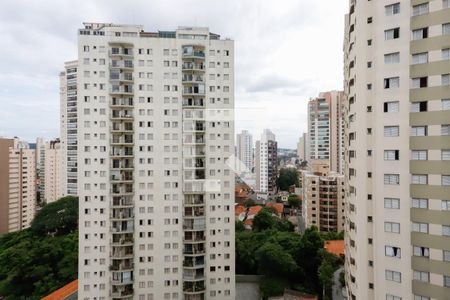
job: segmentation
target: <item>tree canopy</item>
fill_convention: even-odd
[[[298,187],[299,185],[298,175],[298,171],[294,168],[282,168],[279,175],[278,182],[278,186],[280,190],[286,191],[288,190],[290,186],[294,185]]]
[[[0,297],[6,300],[21,299],[39,299],[77,278],[78,256],[78,232],[76,227],[78,216],[78,202],[76,197],[67,197],[50,204],[45,205],[33,221],[32,228],[0,236]]]

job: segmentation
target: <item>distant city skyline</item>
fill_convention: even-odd
[[[66,1],[51,2],[46,0],[33,4],[17,1],[6,1],[0,12],[0,22],[4,39],[9,46],[0,48],[0,54],[8,59],[3,62],[0,71],[0,103],[2,107],[0,114],[0,136],[12,137],[16,136],[33,143],[38,136],[48,139],[59,137],[59,73],[64,62],[76,57],[77,50],[75,33],[82,21],[142,24],[150,30],[164,30],[174,28],[179,24],[202,26],[208,26],[213,31],[236,40],[236,133],[244,129],[257,137],[264,128],[270,128],[276,135],[280,147],[294,149],[301,133],[306,131],[306,117],[307,101],[322,90],[342,89],[342,42],[344,17],[347,7],[345,2],[331,4],[326,1],[285,1],[282,5],[269,1],[241,1],[231,3],[227,1],[201,2],[202,10],[207,13],[197,14],[197,0],[176,2],[177,10],[170,9],[175,1],[135,1],[131,4],[117,1],[74,2]],[[327,47],[316,47],[323,42],[327,40]],[[316,15],[327,15],[324,19],[315,18]]]

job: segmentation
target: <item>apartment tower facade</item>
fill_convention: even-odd
[[[37,187],[36,182],[36,154],[34,149],[29,149],[28,143],[21,141],[16,138],[11,139],[1,138],[0,143],[0,176],[0,234],[22,230],[29,227],[35,215],[36,209],[37,194],[36,191]]]
[[[61,158],[60,170],[61,178],[61,190],[62,196],[70,195],[74,196],[78,196],[77,183],[77,167],[78,163],[77,158],[77,140],[78,112],[77,103],[78,99],[77,90],[77,73],[78,61],[73,61],[65,62],[64,70],[59,74],[60,80],[60,128]]]
[[[277,190],[278,161],[277,158],[277,143],[275,135],[268,129],[264,129],[260,139],[256,141],[255,156],[255,162],[256,184],[257,191],[271,195],[275,194]]]
[[[449,157],[450,89],[450,15],[449,0],[418,1],[351,1],[346,21],[344,50],[345,54],[346,134],[346,179],[348,195],[346,201],[346,285],[349,299],[448,299],[450,292],[450,165]]]
[[[251,134],[246,130],[242,130],[242,132],[236,135],[236,153],[237,159],[245,165],[246,169],[238,171],[243,172],[247,170],[247,172],[252,172],[253,168],[253,138]]]
[[[61,166],[61,144],[59,139],[55,139],[45,143],[45,147],[44,174],[44,189],[43,198],[45,203],[49,203],[53,202],[57,200],[63,196],[62,190],[61,171],[62,171]]]
[[[145,32],[142,26],[88,23],[79,30],[77,80],[78,93],[77,116],[78,193],[80,198],[79,299],[186,299],[234,299],[234,174],[224,162],[234,153],[234,78],[233,41],[209,32],[208,28],[180,27],[175,31]]]
[[[306,160],[328,160],[332,171],[343,173],[344,136],[343,117],[343,98],[344,93],[341,91],[331,91],[319,93],[319,97],[310,100],[308,104],[308,139],[307,143],[308,151],[308,156]]]

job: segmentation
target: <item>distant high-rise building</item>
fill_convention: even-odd
[[[251,134],[246,130],[242,130],[241,134],[237,134],[236,141],[236,155],[239,160],[244,164],[247,169],[247,170],[251,172],[253,168],[253,139]],[[246,170],[238,170],[242,172]]]
[[[299,140],[297,144],[297,156],[298,156],[300,160],[307,160],[306,155],[306,151],[307,133],[303,133]]]
[[[329,163],[323,160],[309,162],[309,170],[302,171],[301,177],[302,189],[302,216],[306,227],[316,226],[322,232],[340,232],[344,230],[344,200],[345,194],[344,175],[334,172],[329,172]]]
[[[349,299],[449,299],[450,291],[450,88],[450,2],[446,0],[416,1],[351,1],[346,19],[344,56],[346,107],[346,180],[347,184],[345,254],[346,283]]]
[[[77,138],[78,118],[78,101],[82,101],[78,99],[77,90],[77,75],[78,61],[73,61],[65,62],[65,70],[60,73],[60,113],[61,157],[61,190],[62,196],[70,195],[77,196],[77,168],[78,164],[77,159],[77,151],[78,147]],[[93,98],[93,100],[97,100],[97,98]]]
[[[309,101],[308,106],[308,152],[307,160],[328,160],[332,171],[343,173],[343,152],[344,143],[343,134],[344,130],[343,123],[343,105],[344,93],[341,91],[332,91],[320,93],[318,97]]]
[[[264,193],[273,194],[277,191],[277,177],[278,173],[277,148],[277,142],[275,136],[269,129],[265,129],[262,134],[259,141],[258,139],[256,142],[255,163],[255,167],[257,190]]]
[[[79,299],[178,299],[193,300],[216,299],[235,299],[234,216],[234,173],[225,161],[234,153],[234,42],[219,36],[202,27],[180,27],[175,31],[146,32],[142,26],[88,23],[78,32],[77,103],[77,134],[78,175],[77,188],[80,201]]]
[[[0,234],[21,230],[30,226],[35,215],[37,198],[36,187],[36,153],[34,149],[29,149],[28,143],[15,139],[0,138],[0,230]]]
[[[45,203],[50,203],[55,201],[59,199],[63,194],[62,190],[61,173],[61,144],[59,138],[45,143],[44,179],[44,188],[43,199]]]
[[[36,156],[35,160],[36,162],[36,183],[37,197],[37,201],[42,204],[44,201],[44,195],[45,169],[45,139],[39,136],[36,140],[35,152]]]

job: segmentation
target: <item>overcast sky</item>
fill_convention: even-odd
[[[276,135],[280,147],[295,148],[300,134],[306,130],[306,104],[309,98],[315,96],[321,91],[342,89],[343,56],[342,51],[344,17],[348,1],[324,0],[126,0],[2,0],[0,10],[1,59],[0,68],[0,136],[18,136],[31,142],[38,136],[53,138],[59,136],[59,74],[65,61],[76,59],[77,30],[84,21],[141,24],[147,31],[162,30],[174,30],[179,25],[208,26],[210,31],[235,40],[236,84],[236,131],[248,128],[254,135],[254,139],[260,136],[263,128],[270,128]]]

